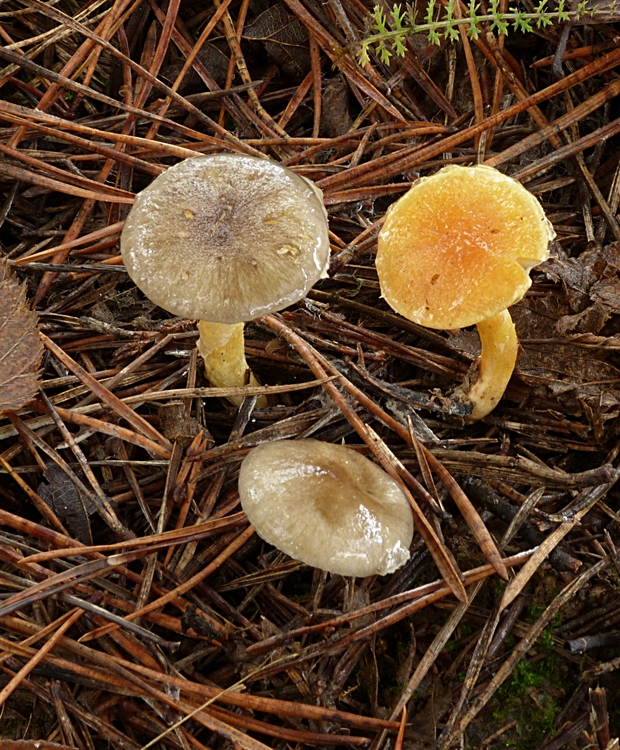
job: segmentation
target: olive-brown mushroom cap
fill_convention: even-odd
[[[376,262],[382,294],[391,307],[408,319],[431,328],[450,329],[468,326],[495,315],[521,299],[531,284],[528,271],[548,257],[548,244],[555,234],[537,199],[516,181],[493,168],[484,166],[464,167],[450,165],[429,177],[420,179],[390,208],[380,234]]]
[[[279,164],[256,157],[225,153],[193,157],[180,162],[160,175],[137,196],[121,235],[121,251],[129,274],[139,288],[156,304],[176,315],[219,323],[239,323],[281,309],[304,297],[312,285],[326,274],[329,256],[327,216],[319,190],[307,180]]]
[[[408,560],[413,531],[413,519],[408,501],[396,483],[382,470],[368,459],[348,448],[311,439],[277,441],[254,448],[242,462],[239,479],[239,490],[242,506],[259,535],[265,540],[290,556],[320,569],[349,576],[366,576],[393,572]]]

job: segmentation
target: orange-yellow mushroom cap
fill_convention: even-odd
[[[383,296],[393,309],[418,324],[437,329],[452,329],[468,326],[489,318],[520,300],[530,286],[529,270],[548,258],[548,244],[555,234],[538,200],[519,183],[493,168],[484,166],[464,167],[450,165],[429,177],[420,179],[389,210],[379,237],[376,264]]]

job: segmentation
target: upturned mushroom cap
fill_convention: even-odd
[[[396,483],[382,470],[365,457],[345,447],[310,439],[277,441],[254,448],[242,462],[239,479],[239,490],[242,506],[259,535],[265,540],[290,556],[320,569],[348,576],[383,575],[392,572],[407,561],[413,533],[412,513],[406,498]]]
[[[243,322],[283,308],[302,298],[318,279],[326,276],[329,254],[327,216],[319,190],[309,181],[286,168],[268,160],[249,156],[225,153],[193,157],[177,164],[159,176],[137,196],[121,235],[121,250],[129,275],[150,300],[175,315],[221,323]]]
[[[555,235],[537,199],[519,183],[495,169],[481,165],[473,167],[447,166],[432,176],[418,180],[390,209],[379,237],[376,264],[383,296],[392,308],[410,320],[431,328],[450,329],[468,326],[495,315],[521,299],[531,284],[529,270],[548,258],[548,243]]]

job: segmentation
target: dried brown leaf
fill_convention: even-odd
[[[334,79],[327,81],[322,92],[321,124],[320,131],[322,136],[331,138],[340,136],[348,132],[353,124],[347,86],[342,76],[336,76]]]
[[[581,303],[581,298],[577,295],[588,295],[589,289],[599,278],[605,264],[595,252],[588,250],[577,258],[568,257],[561,251],[554,257],[545,262],[541,268],[547,277],[556,283],[561,282],[571,303]]]
[[[577,258],[571,258],[561,254],[545,263],[544,270],[547,276],[555,282],[561,282],[564,288],[564,297],[571,313],[558,320],[556,326],[558,332],[563,335],[570,332],[587,333],[599,333],[610,317],[620,312],[620,296],[617,279],[620,268],[620,243],[613,243],[603,248],[596,247],[585,251]]]
[[[566,315],[558,319],[556,326],[557,333],[561,336],[565,336],[572,333],[599,333],[612,314],[612,311],[610,307],[597,301],[582,311],[573,315]]]
[[[188,417],[185,413],[185,406],[183,402],[176,400],[159,406],[159,414],[162,433],[165,437],[171,441],[180,440],[185,448],[190,444],[193,438],[201,431],[201,427],[198,421],[192,417]]]
[[[552,295],[536,298],[528,298],[511,309],[524,350],[517,364],[523,379],[540,379],[555,394],[575,389],[579,397],[601,398],[601,390],[608,394],[610,385],[618,381],[620,371],[606,351],[611,348],[616,336],[597,336],[610,318],[620,312],[620,296],[617,289],[617,279],[620,266],[620,247],[617,242],[604,247],[588,249],[577,258],[571,258],[561,253],[543,265],[544,272],[552,281],[562,283],[563,289]],[[552,346],[546,345],[545,340],[552,342]],[[579,341],[583,346],[574,346]]]
[[[306,28],[296,17],[289,13],[281,5],[274,5],[259,15],[254,22],[247,27],[244,33],[245,38],[258,40],[264,44],[269,60],[279,66],[285,75],[296,78],[302,78],[310,71],[309,39]]]
[[[225,85],[229,61],[227,55],[215,44],[207,42],[197,54],[197,58],[207,69],[216,82],[221,86]],[[193,66],[187,72],[177,90],[183,96],[204,91],[204,84]],[[185,63],[185,59],[180,57],[163,66],[161,77],[170,85],[174,84]]]
[[[38,494],[54,512],[62,522],[66,524],[77,540],[87,545],[92,545],[92,537],[89,517],[95,510],[92,500],[88,497],[83,495],[67,475],[56,465],[50,464],[44,473],[47,483],[41,483],[38,488]]]
[[[0,259],[0,413],[8,411],[17,411],[36,394],[39,378],[39,369],[43,352],[43,346],[40,340],[37,324],[38,320],[36,313],[30,310],[27,303],[25,287],[10,275],[10,270],[7,262]]]

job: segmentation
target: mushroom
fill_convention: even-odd
[[[515,327],[507,308],[522,299],[531,284],[529,270],[548,258],[548,243],[556,235],[538,200],[519,183],[488,166],[463,167],[450,165],[431,176],[419,180],[389,210],[379,237],[376,264],[382,295],[394,310],[417,324],[436,329],[454,329],[476,324],[481,339],[482,349],[477,379],[461,397],[472,404],[471,419],[480,419],[493,410],[503,395],[516,363],[518,344]]]
[[[277,441],[261,445],[253,449],[242,462],[239,478],[239,492],[243,509],[259,535],[266,541],[292,557],[320,569],[347,576],[365,576],[391,573],[407,561],[413,533],[413,519],[408,501],[395,481],[367,458],[348,448],[311,439]]]
[[[327,218],[321,191],[308,180],[269,160],[245,155],[220,153],[189,158],[171,167],[137,195],[121,234],[121,252],[130,277],[149,299],[175,315],[199,319],[199,350],[204,359],[206,376],[214,387],[237,387],[256,383],[248,368],[244,352],[243,326],[246,321],[281,309],[301,299],[318,279],[326,277],[330,251]]]

